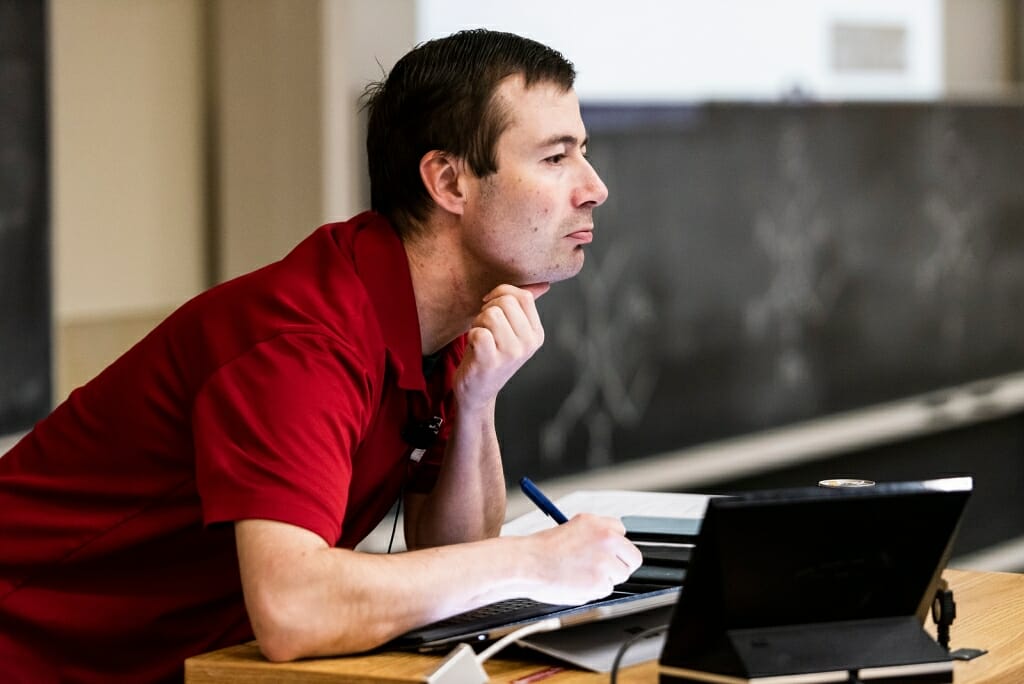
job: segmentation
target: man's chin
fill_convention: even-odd
[[[559,282],[573,278],[582,270],[584,263],[584,256],[583,251],[574,253],[572,262],[554,264],[545,269],[521,273],[514,277],[509,278],[506,282],[516,283],[520,287],[524,284],[538,283],[542,282],[551,283]]]
[[[582,263],[581,266],[574,269],[559,269],[561,270],[551,272],[544,276],[539,277],[533,282],[541,281],[551,283],[551,284],[571,279],[577,275],[582,269]]]
[[[563,264],[552,270],[547,280],[553,283],[570,279],[578,275],[584,266],[585,254],[582,248],[578,248],[573,254],[574,258],[573,263]]]

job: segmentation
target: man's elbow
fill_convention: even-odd
[[[257,643],[261,652],[266,659],[273,662],[288,662],[307,656],[308,644],[304,644],[305,639],[301,631],[288,621],[279,618],[275,618],[266,611],[250,611],[250,618]]]
[[[308,634],[281,629],[262,630],[255,634],[259,649],[264,657],[270,662],[291,662],[302,658],[315,657],[341,656],[364,652],[382,644],[384,640],[368,640],[361,638],[347,640],[343,638],[338,640],[321,642],[310,638]]]
[[[257,636],[257,640],[260,651],[265,658],[269,661],[279,663],[297,660],[303,656],[300,650],[285,640]]]
[[[318,622],[315,617],[291,606],[275,606],[265,604],[250,610],[250,618],[257,643],[263,656],[271,662],[290,662],[301,658],[351,654],[365,651],[380,645],[387,640],[373,629],[350,629],[318,630],[315,626]]]
[[[255,638],[264,657],[273,662],[286,662],[313,655],[315,651],[315,635],[310,628],[311,622],[316,622],[308,615],[304,615],[296,597],[282,596],[279,592],[263,591],[251,591],[246,593],[246,606]]]

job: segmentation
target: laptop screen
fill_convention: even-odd
[[[768,490],[710,500],[683,591],[673,617],[668,643],[675,653],[696,652],[716,641],[725,631],[904,616],[913,616],[923,624],[951,548],[957,527],[972,488],[969,476],[916,482],[883,483],[873,487],[849,489],[811,488]]]

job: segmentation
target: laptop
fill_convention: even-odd
[[[834,682],[861,681],[952,681],[952,657],[922,627],[935,598],[973,482],[969,476],[912,482],[896,482],[855,489],[802,488],[760,491],[710,500],[659,662],[661,682]]]
[[[412,630],[385,645],[386,649],[417,650],[423,652],[446,650],[459,643],[479,644],[500,638],[527,625],[551,618],[559,618],[562,628],[619,618],[674,605],[679,599],[680,583],[667,584],[632,583],[628,581],[615,587],[612,593],[605,597],[577,606],[548,604],[524,598],[501,601]]]

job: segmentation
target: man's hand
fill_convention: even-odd
[[[528,539],[535,544],[535,561],[538,565],[541,583],[529,591],[529,598],[543,602],[565,604],[579,604],[608,595],[615,585],[624,581],[642,564],[642,555],[635,545],[625,537],[625,529],[619,519],[589,514],[579,514],[563,525],[531,535]]]
[[[454,390],[461,411],[471,411],[493,402],[499,391],[527,360],[537,351],[544,341],[544,331],[535,304],[535,299],[545,293],[551,286],[547,283],[520,286],[500,285],[486,295],[480,312],[473,321],[467,336],[467,347],[455,379]]]

